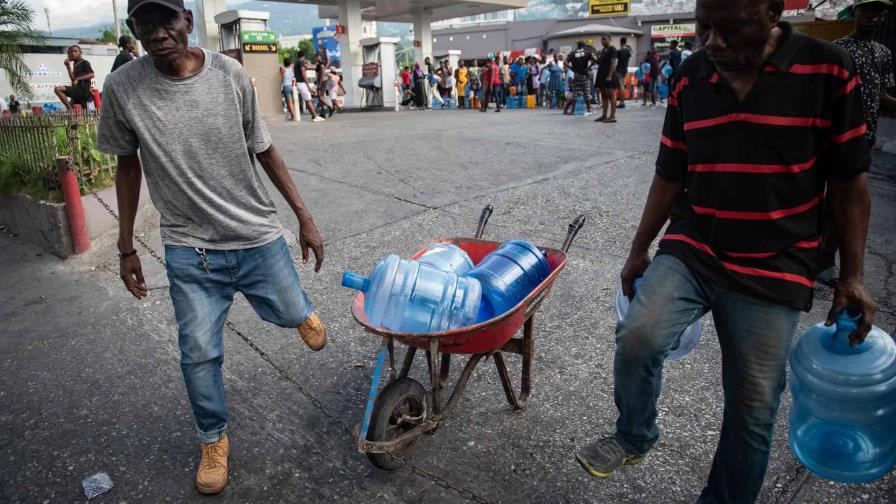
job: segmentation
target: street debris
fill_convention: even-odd
[[[86,497],[89,500],[102,494],[107,492],[112,489],[113,483],[109,475],[105,472],[99,472],[82,480],[82,485]]]

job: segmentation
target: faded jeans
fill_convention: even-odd
[[[799,310],[771,303],[703,281],[678,259],[670,255],[658,255],[645,273],[637,295],[631,304],[625,320],[617,325],[614,367],[615,401],[619,411],[615,437],[628,454],[639,455],[648,452],[658,440],[657,403],[661,388],[664,360],[682,330],[711,309],[722,353],[722,371],[725,406],[721,431],[708,482],[699,499],[699,503],[753,503],[760,490],[766,472],[780,395],[785,386],[788,352],[800,315]]]
[[[200,264],[200,253],[191,247],[165,245],[166,266],[178,329],[178,339],[181,352],[181,366],[190,403],[196,420],[198,436],[203,443],[219,441],[227,430],[228,413],[225,402],[222,367],[224,353],[223,338],[223,327],[235,293],[240,291],[262,319],[285,328],[295,328],[301,325],[313,311],[312,303],[302,288],[285,240],[282,236],[267,244],[242,250],[204,250],[208,261],[208,273]]]

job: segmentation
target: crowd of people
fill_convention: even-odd
[[[302,113],[303,109],[308,111],[312,117],[312,122],[321,122],[343,108],[345,92],[341,72],[332,65],[326,56],[325,50],[315,54],[312,62],[308,62],[304,51],[299,50],[296,54],[295,61],[289,58],[285,58],[280,70],[282,96],[290,118],[295,118]],[[308,73],[312,71],[315,77],[314,83],[310,81]]]
[[[555,108],[568,115],[575,114],[576,103],[580,98],[587,117],[592,115],[591,105],[601,105],[602,115],[595,121],[616,122],[615,110],[624,107],[627,98],[643,98],[642,106],[655,105],[668,96],[673,76],[681,64],[693,51],[692,42],[686,41],[680,50],[678,41],[672,40],[668,54],[661,58],[657,49],[651,46],[643,60],[630,71],[634,54],[625,36],[620,39],[618,48],[613,45],[611,35],[601,36],[601,49],[595,49],[580,41],[574,51],[566,55],[550,50],[546,54],[512,57],[500,54],[490,59],[459,60],[454,70],[446,58],[436,66],[427,57],[422,64],[403,67],[400,73],[401,105],[420,110],[432,108],[464,108],[485,111],[493,104],[496,112],[513,105],[523,108]]]

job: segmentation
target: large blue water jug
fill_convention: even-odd
[[[550,275],[551,270],[543,253],[535,246],[525,241],[514,240],[506,242],[484,258],[465,276],[478,280],[482,288],[482,299],[483,307],[479,319],[480,321],[504,314],[515,306],[521,301]]]
[[[470,271],[474,265],[466,252],[456,245],[448,243],[435,243],[429,247],[417,261],[423,264],[427,264],[441,271],[452,272],[459,275],[463,275]]]
[[[857,326],[860,316],[845,310],[838,314],[835,326],[827,327],[821,323],[812,327],[795,343],[790,356],[792,403],[790,414],[789,443],[794,454],[800,462],[815,474],[834,481],[856,483],[871,481],[889,472],[896,462],[896,345],[890,336],[875,326],[864,342],[851,348],[847,337]]]
[[[400,332],[425,333],[440,332],[475,324],[481,303],[481,286],[477,280],[459,276],[454,273],[441,271],[431,266],[414,261],[403,260],[394,253],[378,263],[369,278],[345,271],[341,285],[365,292],[364,310],[371,324]]]
[[[665,358],[665,362],[672,362],[680,359],[691,352],[698,344],[700,340],[702,332],[702,320],[700,318],[690,325],[676,338],[676,342]],[[630,303],[629,298],[623,294],[621,286],[616,290],[615,309],[618,321],[622,321],[626,316]],[[642,281],[640,277],[635,280],[633,287],[636,296]]]

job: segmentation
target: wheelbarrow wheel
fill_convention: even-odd
[[[426,409],[425,390],[422,384],[410,378],[400,378],[383,389],[376,401],[366,439],[373,442],[389,442],[417,426],[424,416]],[[367,453],[370,462],[377,467],[384,470],[395,470],[401,466],[395,459],[400,459],[412,448],[416,441],[415,437],[389,453]],[[415,422],[410,419],[420,419]]]

